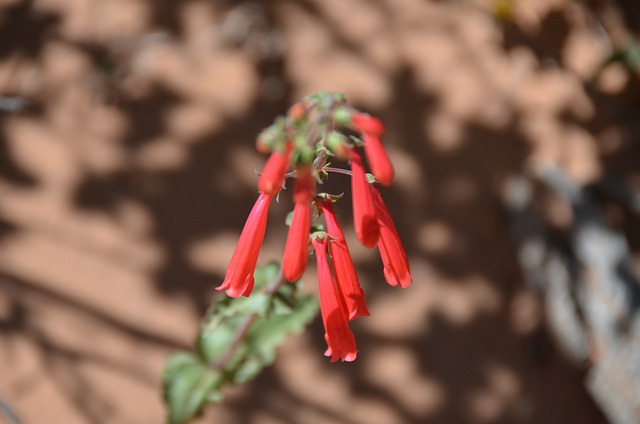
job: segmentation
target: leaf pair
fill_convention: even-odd
[[[280,266],[273,262],[255,270],[255,292],[249,297],[230,298],[226,297],[215,303],[207,312],[197,339],[195,352],[177,352],[169,358],[163,378],[165,402],[168,408],[168,424],[183,424],[201,414],[203,406],[207,403],[220,402],[223,398],[222,387],[243,383],[253,378],[264,368],[274,362],[277,348],[283,344],[288,334],[302,332],[307,324],[316,316],[318,309],[317,298],[308,295],[302,296],[298,294],[298,284],[284,283],[273,293],[266,289],[269,284],[279,278]]]

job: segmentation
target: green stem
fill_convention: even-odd
[[[228,348],[222,356],[212,364],[212,368],[218,371],[223,371],[231,360],[252,326],[258,317],[258,313],[252,313],[244,319],[244,320],[238,327],[233,339]],[[274,294],[286,280],[283,275],[281,266],[278,274],[271,283],[266,286],[263,293],[270,295]]]

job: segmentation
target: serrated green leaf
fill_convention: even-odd
[[[280,265],[276,262],[270,262],[258,268],[254,271],[254,276],[255,284],[254,291],[262,289],[265,286],[276,279],[280,270]]]
[[[213,330],[205,331],[201,332],[197,342],[197,349],[204,362],[213,363],[216,359],[221,357],[227,350],[233,339],[237,328],[241,321],[239,317],[234,317],[225,320]]]
[[[318,310],[318,304],[315,298],[310,296],[297,299],[295,307],[291,312],[279,315],[273,314],[270,318],[257,321],[251,328],[246,339],[247,350],[245,359],[234,373],[236,383],[242,383],[254,377],[265,367],[271,365],[274,361],[277,348],[283,344],[289,334],[299,334],[315,316]]]
[[[170,356],[163,379],[165,401],[169,408],[168,424],[183,424],[200,415],[203,405],[209,401],[222,399],[222,395],[219,390],[222,382],[222,373],[216,371],[209,368],[194,355],[186,352],[180,352]]]
[[[280,277],[280,266],[276,263],[271,263],[257,269],[254,274],[255,282],[254,293],[248,297],[232,298],[222,297],[206,312],[196,344],[197,353],[179,352],[169,359],[164,377],[165,400],[169,410],[169,424],[183,424],[200,413],[204,404],[208,402],[219,402],[223,397],[221,389],[225,385],[242,383],[254,377],[265,367],[274,362],[277,348],[285,341],[288,334],[300,332],[317,313],[318,305],[316,299],[310,296],[299,297],[299,283],[282,283],[274,294],[267,286]],[[244,337],[238,338],[244,332]]]
[[[347,103],[347,99],[345,95],[341,93],[337,92],[332,92],[331,94],[335,101],[339,103]]]

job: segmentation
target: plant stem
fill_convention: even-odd
[[[212,364],[212,368],[218,371],[223,371],[226,367],[232,358],[249,331],[251,327],[258,317],[258,313],[252,313],[246,317],[242,323],[238,327],[233,339],[228,348],[222,356]],[[272,282],[267,285],[264,290],[264,294],[273,295],[286,280],[283,275],[282,268],[280,268],[279,272]]]
[[[330,172],[342,174],[350,176],[352,175],[352,172],[349,170],[340,168],[330,167],[324,167],[321,169],[327,172]]]
[[[4,417],[8,423],[13,424],[20,424],[21,421],[13,409],[9,405],[9,404],[0,397],[0,417]]]

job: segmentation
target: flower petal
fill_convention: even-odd
[[[333,260],[336,281],[344,299],[347,308],[349,320],[353,320],[359,316],[369,316],[370,312],[367,308],[365,295],[360,285],[358,277],[342,230],[335,215],[331,200],[325,199],[317,203],[324,215],[327,226],[327,232],[332,239],[329,244],[329,250]]]
[[[290,228],[288,234],[282,262],[283,276],[290,282],[294,282],[300,279],[305,272],[308,260],[308,243],[310,224],[310,203],[296,203]]]
[[[386,282],[393,286],[399,285],[405,289],[412,281],[407,256],[392,219],[379,191],[376,187],[371,186],[374,202],[376,208],[378,221],[380,225],[380,238],[378,244],[379,251],[384,265],[384,274]]]
[[[344,303],[334,281],[328,260],[327,253],[328,238],[325,236],[319,239],[312,239],[312,243],[315,250],[317,262],[319,290],[321,313],[326,333],[325,338],[329,348],[325,354],[331,357],[331,362],[335,362],[340,358],[348,362],[355,360],[358,351],[355,344],[355,339],[349,327]]]
[[[373,174],[380,183],[385,186],[388,186],[392,184],[395,172],[392,164],[382,144],[377,136],[366,134],[363,137],[365,153]]]
[[[253,288],[253,276],[266,229],[269,207],[272,197],[273,196],[262,193],[258,198],[251,211],[246,221],[238,242],[226,272],[225,278],[222,284],[215,289],[220,290],[226,289],[227,295],[231,297],[248,296],[251,292]]]
[[[354,222],[355,231],[358,238],[365,247],[372,248],[376,245],[379,237],[379,225],[376,217],[371,190],[367,181],[364,167],[361,157],[355,150],[351,150],[350,154],[352,174],[351,185],[352,183],[352,191]]]
[[[308,242],[310,226],[310,208],[311,202],[315,195],[315,179],[310,170],[310,168],[305,166],[297,169],[295,185],[293,197],[295,204],[292,221],[289,229],[282,263],[283,269],[283,274],[288,281],[294,282],[301,278],[306,268],[308,260]]]

